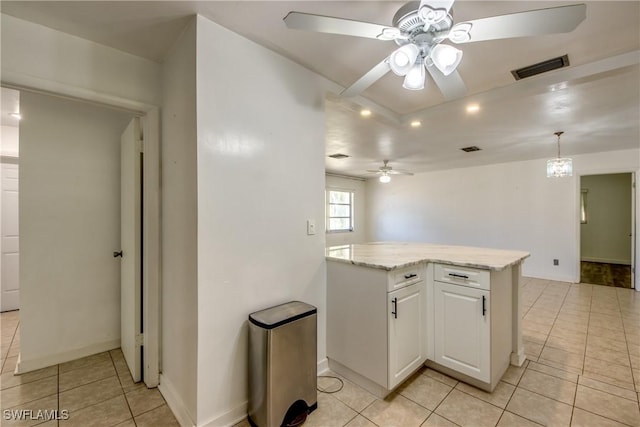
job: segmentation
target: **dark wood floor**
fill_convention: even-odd
[[[627,265],[591,262],[581,261],[581,282],[584,283],[625,288],[631,288],[631,267]]]

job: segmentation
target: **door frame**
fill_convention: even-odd
[[[632,271],[632,286],[636,291],[640,292],[640,284],[638,278],[640,276],[635,270],[640,263],[640,254],[637,252],[640,247],[640,240],[637,231],[637,224],[639,220],[640,208],[640,197],[638,185],[634,185],[640,175],[640,169],[626,168],[622,167],[620,168],[611,168],[587,170],[581,171],[577,174],[575,196],[574,204],[575,208],[575,221],[574,221],[576,240],[576,250],[577,254],[576,261],[576,272],[575,283],[580,283],[581,244],[580,211],[581,182],[583,176],[596,175],[602,175],[626,173],[630,173],[632,178],[632,223],[631,225],[633,234],[631,243],[632,257],[631,263]]]
[[[140,118],[144,142],[143,171],[143,201],[144,209],[142,217],[143,247],[142,267],[145,273],[142,284],[143,323],[145,328],[143,341],[144,349],[143,363],[144,381],[148,388],[156,387],[159,383],[159,375],[161,367],[161,261],[161,210],[160,163],[161,159],[160,142],[160,113],[159,106],[48,80],[30,78],[30,76],[14,75],[11,82],[3,81],[2,86],[22,91],[27,91],[95,104],[124,111]]]

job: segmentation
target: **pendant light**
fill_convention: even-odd
[[[565,177],[572,176],[572,158],[560,158],[560,136],[565,132],[559,131],[554,133],[557,137],[557,146],[558,144],[557,158],[551,159],[547,161],[547,177]]]

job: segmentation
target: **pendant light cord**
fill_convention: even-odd
[[[557,137],[558,152],[557,157],[560,158],[560,136],[565,132],[561,131],[557,131],[559,132],[555,132],[555,134]]]

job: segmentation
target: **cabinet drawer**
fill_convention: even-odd
[[[490,272],[487,270],[440,264],[434,264],[434,280],[442,282],[457,284],[480,289],[490,290]]]
[[[424,263],[388,272],[388,292],[416,283],[424,279]]]

